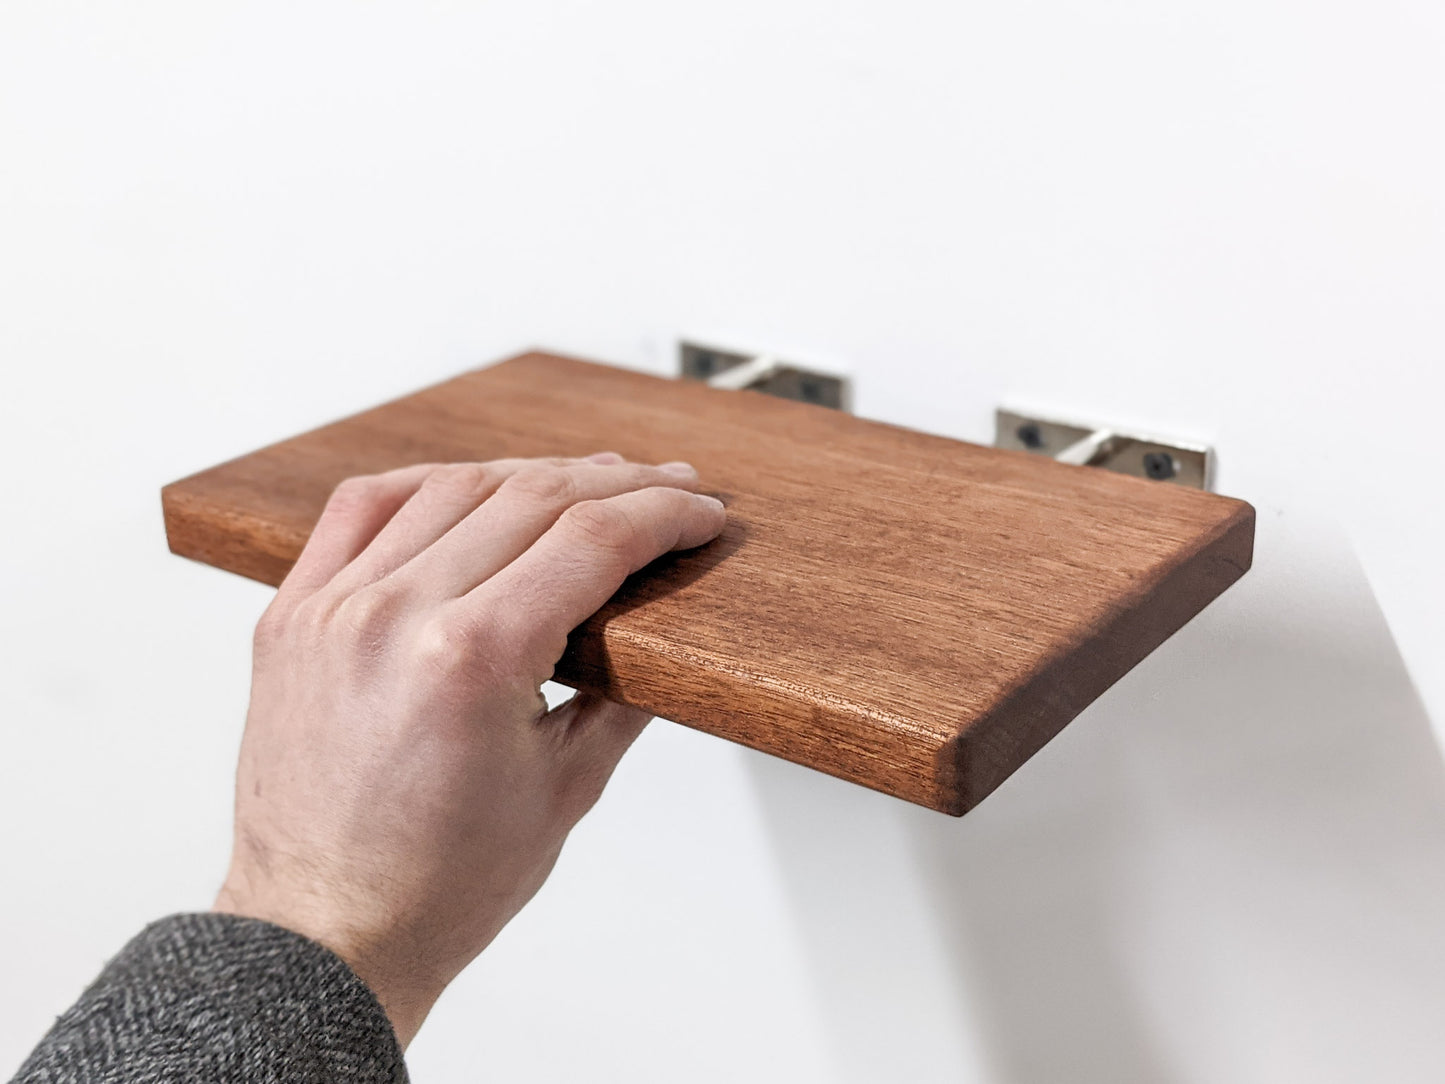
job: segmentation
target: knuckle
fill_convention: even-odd
[[[323,514],[328,519],[338,519],[344,521],[363,521],[370,517],[377,506],[385,501],[386,489],[382,479],[374,474],[347,478],[336,485],[329,496]]]
[[[328,501],[328,507],[334,511],[347,512],[364,508],[378,497],[380,490],[380,479],[373,475],[351,476],[342,481],[334,488]]]
[[[412,663],[423,671],[453,681],[464,676],[473,684],[479,683],[496,695],[510,701],[513,693],[526,687],[535,690],[539,683],[528,675],[524,652],[517,637],[502,623],[486,615],[462,614],[442,609],[419,624],[409,642]]]
[[[372,642],[384,636],[395,626],[403,601],[401,593],[383,582],[368,586],[346,597],[335,608],[335,616],[342,629],[354,637],[364,642]]]
[[[575,485],[570,474],[563,467],[526,467],[514,474],[504,482],[502,488],[512,496],[527,502],[548,505],[565,505],[575,497]]]
[[[427,476],[422,488],[455,499],[477,501],[486,495],[490,488],[491,472],[487,465],[476,463],[458,463],[441,466]]]
[[[604,500],[589,500],[572,505],[562,516],[567,528],[585,544],[615,550],[626,548],[636,533],[635,523],[627,511],[616,502]]]
[[[421,624],[411,642],[413,662],[426,671],[450,676],[455,675],[467,668],[476,655],[476,641],[472,631],[446,617],[433,617]]]
[[[309,636],[320,630],[327,622],[335,607],[331,601],[329,592],[324,590],[300,601],[290,614],[287,624],[288,628],[302,631]]]
[[[253,647],[259,651],[265,650],[282,638],[287,627],[289,614],[279,605],[279,596],[265,608],[258,620],[253,633]]]
[[[286,618],[283,637],[290,646],[297,649],[312,650],[335,634],[338,613],[348,597],[328,588],[317,592],[296,604]]]

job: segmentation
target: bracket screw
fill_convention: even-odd
[[[1178,471],[1174,458],[1166,452],[1152,452],[1146,454],[1143,459],[1144,471],[1149,478],[1157,480],[1165,480],[1172,479]]]
[[[1040,449],[1044,443],[1041,431],[1038,425],[1030,422],[1019,426],[1016,432],[1016,437],[1027,449],[1034,450]]]

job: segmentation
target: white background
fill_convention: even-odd
[[[1215,442],[1222,488],[1259,508],[1256,569],[961,822],[938,816],[661,722],[650,728],[538,899],[446,995],[409,1058],[419,1081],[1437,1081],[1445,1077],[1445,788],[1437,742],[1445,692],[1438,371],[1445,353],[1445,10],[1435,0],[947,3],[798,0],[306,4],[8,3],[0,3],[0,458],[5,474],[0,559],[0,1074],[11,1070],[111,952],[149,918],[208,905],[226,858],[231,768],[244,710],[249,632],[266,589],[166,555],[157,490],[166,480],[534,343],[667,373],[679,331],[813,356],[855,375],[858,413],[986,442],[995,405],[1018,402]]]

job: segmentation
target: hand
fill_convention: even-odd
[[[606,602],[627,576],[668,551],[699,546],[720,533],[726,516],[719,500],[696,494],[697,474],[685,464],[643,467],[605,452],[582,460],[522,460],[409,468],[345,482],[336,489],[299,559],[256,629],[252,696],[238,766],[233,860],[214,909],[271,921],[314,939],[340,955],[377,994],[405,1048],[443,988],[485,947],[543,884],[572,825],[595,803],[618,761],[649,719],[645,713],[584,691],[549,712],[541,693],[574,628]]]

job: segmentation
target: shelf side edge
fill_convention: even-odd
[[[1256,514],[1246,501],[1229,499],[1235,510],[1188,555],[1114,611],[1104,625],[1075,649],[1055,656],[986,715],[974,721],[943,751],[938,766],[941,792],[947,795],[942,811],[961,817],[995,790],[1078,715],[1246,573],[1252,564]]]

